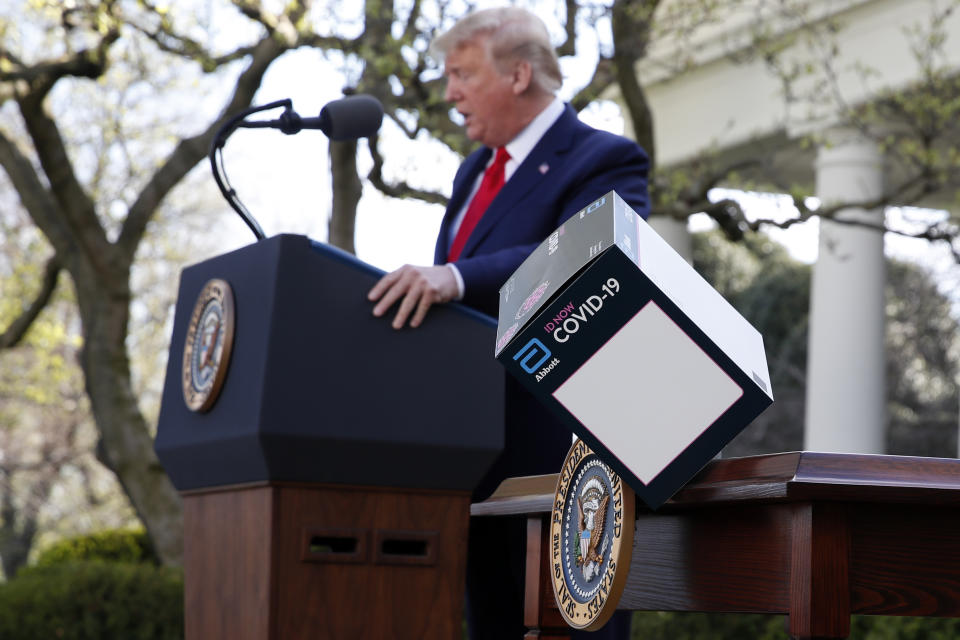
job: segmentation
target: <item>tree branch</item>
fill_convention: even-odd
[[[31,217],[54,246],[57,252],[67,251],[72,247],[69,230],[65,228],[59,216],[56,202],[41,181],[32,163],[21,152],[15,143],[8,138],[0,130],[0,164],[10,179],[23,205]]]
[[[592,77],[588,84],[579,90],[570,101],[571,106],[577,111],[581,111],[594,101],[597,100],[602,93],[616,82],[616,71],[612,59],[601,56],[596,66]]]
[[[617,0],[613,3],[611,20],[614,43],[613,61],[618,84],[633,125],[634,136],[638,144],[647,151],[651,167],[656,167],[656,152],[653,135],[653,115],[645,93],[639,82],[636,71],[636,64],[645,54],[649,43],[650,25],[660,0]]]
[[[577,0],[565,0],[566,15],[565,28],[565,39],[563,43],[555,49],[558,57],[576,55],[576,35],[577,37],[576,23],[579,7]]]
[[[111,25],[101,36],[95,47],[81,50],[69,56],[36,64],[28,67],[18,63],[16,70],[9,72],[9,78],[0,72],[0,82],[22,80],[26,80],[29,87],[28,93],[42,100],[57,81],[64,77],[72,76],[94,79],[99,78],[107,69],[109,48],[121,37],[118,25]],[[11,63],[14,59],[8,52],[0,52],[0,63],[5,59]],[[0,64],[0,69],[5,65]]]
[[[382,171],[384,160],[378,149],[378,135],[370,138],[369,150],[373,161],[373,166],[367,177],[376,188],[387,196],[398,198],[415,198],[429,203],[446,205],[448,199],[442,193],[419,189],[411,186],[404,181],[389,185],[383,178]]]
[[[182,35],[170,33],[162,29],[149,30],[138,25],[130,25],[150,40],[163,52],[187,59],[198,63],[205,73],[210,73],[229,63],[244,58],[252,53],[254,47],[248,46],[240,47],[229,53],[216,56],[211,55],[200,43]]]
[[[16,318],[0,336],[0,350],[16,346],[21,340],[39,315],[49,302],[56,287],[61,266],[56,256],[52,256],[46,264],[40,290],[33,301],[21,315]]]
[[[404,30],[403,41],[408,44],[413,42],[419,33],[418,24],[418,20],[421,15],[421,0],[414,0],[409,13]]]
[[[46,79],[57,79],[68,76],[96,79],[104,72],[104,60],[92,54],[89,49],[67,57],[30,66],[25,65],[8,51],[0,49],[0,62],[7,61],[13,69],[9,71],[0,71],[0,82],[5,83],[9,82],[24,81],[31,84]],[[0,70],[5,67],[0,63]]]
[[[120,36],[119,25],[114,15],[112,3],[101,3],[95,10],[96,14],[93,18],[97,28],[90,30],[91,35],[99,38],[95,46],[54,58],[32,65],[27,64],[12,52],[0,46],[0,83],[24,81],[31,87],[31,91],[43,97],[60,78],[71,76],[95,79],[101,76],[107,67],[107,56],[109,49]],[[68,31],[76,27],[70,20],[69,15],[79,10],[61,8],[61,22]]]
[[[328,243],[350,253],[355,253],[355,217],[357,206],[362,196],[362,185],[357,168],[357,149],[358,145],[356,140],[331,140],[329,146],[329,155],[331,171],[332,199],[331,216],[329,226]]]
[[[93,203],[76,177],[62,137],[57,126],[45,109],[45,98],[53,86],[64,76],[99,77],[106,71],[109,49],[119,38],[119,27],[104,14],[102,18],[107,27],[94,48],[82,50],[69,57],[20,68],[14,72],[28,80],[15,90],[18,106],[41,165],[50,185],[49,191],[43,187],[32,165],[9,140],[0,133],[0,162],[11,177],[28,210],[63,259],[71,249],[79,247],[99,270],[107,270],[108,244]]]
[[[177,32],[165,13],[146,0],[140,0],[145,9],[156,17],[158,23],[152,27],[131,23],[132,27],[154,42],[161,51],[198,63],[205,72],[210,73],[225,65],[253,54],[255,46],[241,46],[226,54],[214,55],[198,41],[182,33]],[[313,46],[333,47],[338,44],[343,44],[342,40],[317,36],[309,32],[298,33],[297,27],[306,11],[306,2],[298,2],[287,7],[286,14],[271,14],[261,4],[247,1],[236,1],[235,5],[242,14],[261,24],[269,35],[280,34],[288,45],[292,46],[296,43],[306,44],[303,39],[308,38]]]
[[[163,199],[176,184],[199,162],[204,159],[215,134],[227,119],[250,105],[269,65],[289,48],[267,35],[254,47],[250,65],[238,78],[234,91],[220,115],[205,131],[192,137],[181,140],[144,187],[130,208],[116,243],[121,252],[126,265],[131,264],[136,250],[148,223]]]
[[[704,208],[703,212],[716,221],[720,229],[730,241],[735,242],[742,240],[745,233],[749,228],[749,224],[739,203],[731,199],[724,199],[713,203]]]
[[[104,273],[111,270],[110,258],[112,253],[104,230],[97,217],[94,203],[78,180],[58,126],[46,111],[44,100],[46,89],[42,88],[17,99],[21,114],[44,172],[50,184],[50,194],[56,202],[56,214],[68,228],[66,236],[72,238],[70,246],[57,246],[58,253],[74,247],[79,248],[87,260],[99,271]],[[50,237],[51,242],[55,242],[56,238]]]

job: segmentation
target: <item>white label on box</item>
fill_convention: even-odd
[[[644,484],[648,484],[743,395],[743,390],[655,303],[649,302],[554,392],[553,396]]]

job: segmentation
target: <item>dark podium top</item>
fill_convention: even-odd
[[[789,615],[789,631],[794,638],[845,638],[850,632],[850,614],[960,617],[960,460],[910,457],[802,452],[713,461],[656,513],[639,507],[628,582],[617,608],[637,610],[784,613]],[[508,479],[489,500],[471,506],[472,515],[525,515],[528,519],[528,557],[541,558],[541,573],[528,563],[528,625],[564,633],[545,571],[549,549],[542,524],[552,509],[556,476]]]
[[[394,331],[386,318],[374,318],[365,294],[384,273],[337,249],[294,235],[280,235],[190,267],[182,272],[155,450],[179,491],[264,481],[318,482],[470,491],[503,447],[503,372],[494,358],[495,321],[457,304],[437,306],[419,329]],[[204,284],[211,278],[224,278],[234,290],[236,325],[232,356],[220,397],[206,414],[188,410],[181,389],[183,348],[191,311]]]

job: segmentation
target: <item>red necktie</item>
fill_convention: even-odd
[[[458,258],[467,240],[491,202],[505,182],[505,164],[511,157],[504,147],[499,147],[493,163],[486,170],[480,186],[471,202],[452,243],[448,256],[448,262],[453,262]]]

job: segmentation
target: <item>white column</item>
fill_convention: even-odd
[[[667,216],[650,216],[647,221],[654,230],[682,257],[692,266],[693,260],[692,238],[686,220],[681,221]]]
[[[822,219],[820,228],[818,260],[813,267],[808,354],[805,441],[806,450],[860,453],[883,453],[886,428],[884,334],[884,296],[885,274],[882,231]],[[819,150],[816,167],[816,190],[823,204],[864,201],[881,195],[883,188],[883,157],[874,144],[851,131],[833,131],[829,143]],[[883,211],[850,208],[840,212],[836,219],[879,224],[883,222]]]

